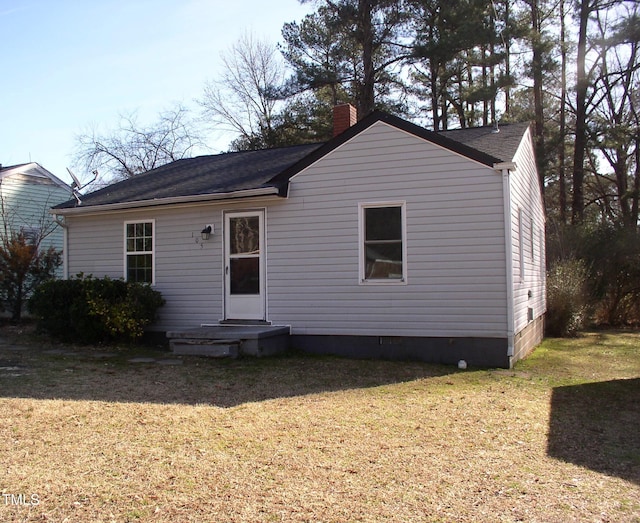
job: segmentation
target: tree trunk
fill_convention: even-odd
[[[506,0],[504,6],[505,4],[504,22],[506,30],[505,41],[505,74],[508,80],[511,76],[511,68],[510,57],[511,53],[509,25],[510,25],[510,0]],[[510,81],[505,87],[505,116],[509,117],[510,113],[511,90]]]
[[[439,113],[440,108],[439,104],[438,87],[438,66],[434,63],[434,59],[430,57],[429,61],[430,79],[431,86],[430,92],[432,109],[433,129],[437,131],[441,130],[440,125],[441,123]]]
[[[490,119],[492,124],[496,125],[496,93],[495,87],[496,73],[495,75],[496,66],[494,61],[495,53],[495,21],[494,12],[491,10],[490,21],[491,38],[489,44],[490,70],[489,80],[491,89],[490,112]]]
[[[634,184],[632,200],[631,215],[632,222],[634,227],[638,228],[639,212],[640,186],[640,139],[636,139],[635,144],[635,163]]]
[[[373,60],[374,46],[374,34],[371,15],[371,0],[358,0],[358,23],[360,28],[362,39],[363,81],[361,87],[362,91],[359,98],[360,102],[358,109],[358,119],[362,119],[375,110],[375,72]]]
[[[487,59],[486,54],[486,50],[483,45],[481,49],[482,57],[482,87],[485,93],[487,89],[488,85]],[[483,106],[483,116],[482,118],[483,126],[488,126],[490,122],[489,121],[489,111],[488,102],[485,95],[483,98],[482,102]]]
[[[15,300],[12,307],[12,322],[17,323],[21,322],[21,317],[23,301],[23,284],[21,279],[17,286]]]
[[[541,189],[544,195],[546,164],[545,156],[544,131],[543,79],[543,56],[540,11],[539,0],[531,0],[532,50],[532,66],[534,105],[535,133],[535,142],[536,156],[540,169],[539,173]]]
[[[584,164],[587,142],[586,116],[587,110],[586,106],[587,98],[588,81],[585,64],[587,41],[587,28],[589,16],[591,12],[590,0],[580,0],[579,9],[579,32],[577,52],[576,114],[573,171],[572,220],[573,225],[583,223],[584,215]]]
[[[558,152],[559,169],[558,173],[559,197],[559,217],[562,224],[566,224],[567,220],[566,210],[567,206],[565,171],[566,106],[567,92],[566,83],[567,49],[565,30],[565,0],[560,0],[560,34],[561,56],[561,91],[559,132],[560,134]]]
[[[616,148],[615,158],[617,159],[613,166],[616,179],[616,182],[620,211],[624,228],[628,228],[632,225],[631,216],[632,216],[631,207],[629,199],[630,195],[628,191],[627,154],[625,148],[621,146]]]

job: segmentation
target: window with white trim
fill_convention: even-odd
[[[520,280],[523,281],[525,276],[525,267],[524,250],[525,248],[524,231],[523,211],[520,207],[518,210],[518,228],[519,256],[519,266]]]
[[[154,283],[154,220],[149,221],[133,222],[125,222],[125,278],[127,281],[147,283],[151,284]]]
[[[406,245],[405,202],[382,202],[378,203],[360,203],[360,282],[365,283],[406,283],[407,262],[406,257]]]
[[[534,222],[533,218],[530,218],[530,253],[532,264],[535,260],[535,245],[534,226]]]
[[[540,275],[543,279],[546,271],[545,247],[544,242],[544,236],[543,229],[538,228],[539,234],[538,233],[539,243],[539,249]]]

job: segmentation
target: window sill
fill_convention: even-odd
[[[407,281],[403,278],[404,279],[391,279],[387,280],[381,279],[361,279],[359,283],[360,285],[371,286],[371,285],[376,286],[398,286],[407,285]]]

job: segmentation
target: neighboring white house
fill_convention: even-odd
[[[251,321],[290,326],[293,346],[307,351],[363,357],[412,358],[451,364],[463,359],[472,365],[508,367],[542,340],[545,307],[545,217],[529,125],[515,124],[435,133],[385,113],[375,112],[326,143],[183,159],[108,187],[56,207],[53,211],[66,221],[67,274],[80,273],[148,281],[167,299],[154,328],[165,331],[227,321]]]
[[[71,195],[70,187],[42,166],[35,162],[23,164],[10,166],[0,166],[0,231],[2,235],[14,232],[23,232],[27,238],[38,240],[42,237],[41,247],[46,248],[52,246],[59,250],[63,249],[63,230],[54,220],[49,211],[51,207],[69,199]],[[63,272],[60,268],[60,277]]]

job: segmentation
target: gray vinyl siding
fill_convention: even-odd
[[[528,309],[533,309],[533,319],[538,318],[546,312],[545,259],[545,220],[544,209],[531,141],[530,130],[524,137],[514,159],[517,167],[510,175],[511,210],[514,296],[514,329],[517,334],[529,324]],[[524,237],[520,243],[520,228],[518,223],[519,211],[523,219],[522,228]],[[522,258],[524,265],[523,275],[520,269],[521,245],[523,249]],[[533,225],[533,253],[531,249],[531,226]]]
[[[154,220],[155,250],[154,254],[155,270],[154,288],[161,292],[167,303],[160,309],[158,320],[152,329],[167,330],[216,323],[223,318],[223,248],[222,219],[224,210],[245,209],[247,204],[208,204],[146,209],[142,210],[67,217],[69,252],[69,275],[74,276],[80,272],[98,277],[124,278],[125,264],[124,241],[124,222]],[[214,224],[214,233],[209,240],[201,241],[200,232],[206,224]],[[248,208],[264,208],[265,204],[251,202]]]
[[[167,300],[154,329],[169,330],[216,322],[224,317],[223,218],[225,211],[265,209],[267,319],[276,325],[290,325],[293,334],[314,335],[422,336],[431,337],[508,338],[507,271],[504,223],[503,179],[502,173],[379,121],[291,178],[288,198],[262,198],[194,205],[179,205],[91,215],[68,216],[69,274],[81,273],[120,278],[124,275],[124,221],[155,220],[155,286]],[[404,202],[406,213],[406,239],[407,267],[406,282],[388,285],[362,284],[359,273],[359,203]],[[543,251],[537,250],[525,273],[531,285],[519,281],[517,239],[513,217],[519,206],[531,213],[535,227],[545,228],[539,199],[529,206],[526,198],[537,198],[530,176],[536,169],[524,147],[517,172],[511,175],[513,258],[517,327],[522,323],[522,307],[530,287],[536,312],[544,308],[544,282],[537,282],[535,274]],[[210,240],[202,242],[199,231],[208,223],[216,229]]]
[[[68,229],[69,261],[68,274],[72,276],[81,273],[98,277],[125,278],[124,222],[155,220],[154,237],[155,288],[161,292],[167,303],[161,308],[156,328],[161,329],[197,326],[203,323],[216,321],[221,317],[213,312],[220,307],[222,298],[220,277],[221,273],[220,248],[221,238],[215,234],[209,242],[201,242],[199,233],[204,223],[214,223],[211,211],[207,215],[205,207],[176,209],[151,209],[132,212],[76,217],[67,217]],[[221,225],[218,219],[217,228]]]
[[[268,216],[269,319],[276,323],[291,324],[293,334],[320,334],[410,336],[451,336],[506,337],[506,287],[501,176],[493,170],[382,123],[377,123],[292,179],[289,200],[270,206]],[[358,204],[383,201],[406,201],[408,283],[393,285],[361,284],[359,280]]]

